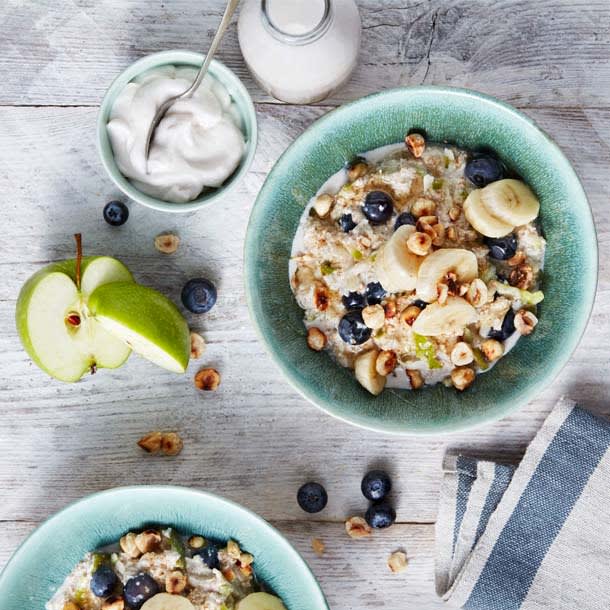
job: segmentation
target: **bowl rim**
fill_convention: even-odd
[[[468,88],[431,85],[419,85],[391,88],[367,95],[335,108],[319,118],[306,128],[283,152],[272,167],[259,191],[250,213],[243,247],[244,284],[250,319],[264,348],[290,385],[304,398],[316,407],[338,420],[363,429],[394,436],[416,437],[421,436],[447,436],[467,430],[473,430],[502,419],[520,409],[550,385],[568,363],[581,341],[590,320],[596,297],[599,278],[599,250],[592,209],[581,180],[568,159],[554,140],[529,117],[509,104],[489,95]],[[586,205],[584,221],[590,231],[593,246],[590,253],[591,271],[584,279],[586,302],[578,327],[573,328],[568,350],[529,388],[511,398],[512,405],[504,404],[503,408],[477,415],[476,421],[467,420],[428,427],[409,428],[380,420],[361,419],[343,414],[329,401],[321,400],[310,387],[296,378],[281,356],[267,339],[259,319],[258,308],[254,295],[257,287],[256,273],[248,253],[256,244],[255,226],[258,201],[269,187],[269,182],[275,175],[284,158],[288,156],[297,145],[311,137],[311,133],[333,120],[337,114],[348,112],[354,106],[367,104],[374,99],[406,94],[437,95],[478,100],[495,107],[541,135],[549,146],[569,171]]]
[[[205,56],[200,53],[183,49],[173,49],[145,55],[129,65],[114,78],[104,94],[97,113],[96,122],[96,147],[99,158],[107,174],[116,187],[126,196],[140,204],[159,211],[174,213],[184,213],[193,212],[212,204],[232,191],[243,179],[251,167],[256,151],[258,140],[258,127],[256,111],[251,96],[243,83],[233,71],[217,59],[212,59],[208,72],[224,85],[231,84],[228,88],[239,93],[244,103],[237,106],[242,120],[250,122],[250,136],[240,165],[229,178],[229,183],[217,189],[203,200],[197,199],[189,202],[177,203],[164,201],[141,192],[123,175],[113,161],[105,158],[102,148],[102,143],[107,137],[105,116],[113,96],[128,83],[137,76],[148,70],[166,65],[177,64],[202,64]]]
[[[192,495],[224,504],[240,512],[244,513],[261,527],[270,531],[282,545],[287,552],[293,556],[295,561],[300,563],[306,574],[310,577],[312,592],[315,591],[318,597],[317,602],[321,610],[330,610],[326,597],[316,577],[308,564],[303,557],[281,532],[262,517],[245,506],[212,492],[175,485],[132,485],[115,487],[92,493],[72,501],[65,506],[42,521],[17,547],[0,573],[0,591],[12,577],[11,573],[14,564],[20,555],[27,550],[28,546],[36,543],[36,538],[41,531],[53,525],[53,521],[61,519],[63,515],[83,504],[99,500],[112,495],[153,492],[154,493],[165,492]]]

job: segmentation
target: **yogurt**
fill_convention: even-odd
[[[185,91],[194,81],[197,71],[189,67],[164,66],[147,72],[130,82],[117,98],[113,106],[107,128],[116,163],[122,174],[131,181],[138,190],[156,198],[170,202],[186,202],[196,199],[206,188],[218,188],[230,177],[239,165],[245,150],[245,141],[240,126],[240,117],[228,92],[222,84],[208,74],[191,98],[178,101],[171,107],[157,128],[151,148],[147,166],[144,153],[147,134],[157,109],[166,100]]]

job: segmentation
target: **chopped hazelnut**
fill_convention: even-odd
[[[525,258],[525,254],[521,251],[517,251],[514,256],[513,256],[507,260],[508,265],[512,267],[518,266],[525,262],[526,256]]]
[[[476,376],[475,372],[472,368],[464,367],[454,369],[451,373],[451,380],[454,386],[457,390],[462,391],[468,388],[473,382]]]
[[[533,280],[533,271],[531,266],[526,264],[521,264],[512,270],[509,276],[509,284],[520,289],[527,289],[530,287]]]
[[[102,606],[102,610],[124,610],[125,604],[123,597],[117,596],[113,596],[108,598],[103,602]]]
[[[165,579],[165,586],[167,593],[174,594],[178,594],[182,592],[186,588],[187,584],[187,576],[182,570],[176,569],[176,570],[167,571]]]
[[[420,158],[423,154],[426,144],[424,137],[418,133],[410,133],[405,138],[405,143],[408,149],[415,158]]]
[[[443,245],[445,240],[445,229],[443,225],[439,223],[432,226],[432,228],[434,235],[432,238],[432,245],[439,247]]]
[[[169,456],[173,456],[177,455],[182,451],[183,447],[183,442],[179,434],[174,432],[166,432],[168,433],[163,433],[162,437],[161,450],[163,454]]]
[[[466,294],[468,302],[475,307],[481,307],[487,303],[489,295],[487,285],[480,278],[476,278],[471,283]]]
[[[457,366],[464,366],[471,363],[474,358],[473,351],[471,347],[468,343],[461,341],[456,344],[453,349],[450,357],[453,364]]]
[[[385,312],[383,308],[379,303],[374,305],[369,305],[362,310],[362,315],[364,323],[370,328],[374,330],[378,329],[383,327],[385,323]]]
[[[135,536],[135,543],[139,551],[143,554],[153,551],[158,547],[162,539],[161,534],[155,530],[146,530]]]
[[[325,546],[324,542],[320,539],[319,538],[316,538],[312,539],[311,544],[313,550],[318,556],[322,556],[324,554],[325,550]]]
[[[514,322],[515,328],[520,335],[525,336],[531,334],[538,322],[538,318],[531,312],[522,308],[515,316]]]
[[[191,346],[190,351],[190,359],[199,359],[205,351],[206,347],[205,341],[201,335],[195,332],[190,332],[190,342]]]
[[[155,431],[147,434],[141,438],[138,442],[138,446],[144,450],[149,453],[156,453],[161,450],[162,434],[160,431]]]
[[[166,254],[170,254],[176,252],[180,244],[180,240],[178,236],[174,234],[170,233],[165,233],[159,235],[155,237],[154,243],[155,247],[158,251]]]
[[[214,368],[203,368],[196,374],[194,379],[195,385],[198,389],[206,391],[214,391],[220,386],[220,375]]]
[[[455,227],[451,226],[447,228],[446,235],[447,239],[451,241],[457,241],[457,231]]]
[[[364,518],[355,516],[348,519],[345,523],[345,528],[348,535],[352,538],[358,538],[367,537],[371,535],[372,530]]]
[[[391,554],[388,559],[387,564],[392,573],[398,573],[402,572],[406,570],[408,566],[408,561],[405,552],[398,551]]]
[[[313,204],[313,208],[318,216],[321,218],[325,217],[329,213],[334,200],[332,196],[328,194],[322,194],[317,196]]]
[[[384,311],[386,319],[391,319],[395,317],[397,312],[397,307],[395,299],[389,299],[384,305]]]
[[[229,540],[226,547],[227,553],[232,559],[239,560],[241,553],[240,547],[239,547],[238,543],[233,540]]]
[[[348,170],[347,177],[349,182],[352,182],[361,177],[365,175],[368,170],[368,166],[363,160],[352,165]]]
[[[486,339],[481,345],[481,350],[488,361],[491,362],[495,361],[503,355],[504,349],[502,343],[494,339]]]
[[[415,305],[410,305],[401,312],[400,317],[401,322],[405,323],[411,326],[415,321],[421,312],[421,309]]]
[[[68,601],[63,605],[62,610],[80,610],[78,605],[71,601]]]
[[[438,220],[437,216],[433,215],[425,216],[425,215],[419,217],[416,224],[417,231],[424,231],[428,227],[433,227],[431,226],[437,224]]]
[[[405,371],[410,383],[411,389],[416,390],[421,388],[424,384],[424,380],[422,375],[419,370],[411,369],[406,369]]]
[[[376,360],[376,370],[379,375],[386,376],[390,374],[396,367],[397,363],[397,357],[394,351],[388,350],[384,350],[379,353]]]
[[[205,538],[201,536],[195,535],[196,536],[191,536],[188,540],[188,546],[193,549],[200,549],[204,547],[206,543],[206,542]]]
[[[315,351],[319,351],[323,350],[327,343],[327,338],[325,334],[317,327],[310,327],[307,332],[307,344],[309,348]]]
[[[329,290],[327,286],[317,281],[314,291],[314,304],[316,308],[320,311],[326,311],[329,304],[330,294]]]
[[[240,568],[239,568],[242,574],[246,576],[250,576],[252,574],[253,570],[251,565],[248,565],[244,566],[240,566]]]
[[[427,255],[432,245],[432,238],[425,233],[416,231],[410,235],[407,241],[407,246],[410,251],[414,254],[419,256],[423,256]]]
[[[120,549],[131,558],[138,558],[141,554],[141,552],[136,544],[136,533],[130,532],[119,539]]]
[[[451,221],[456,222],[459,218],[461,215],[461,208],[457,207],[458,206],[454,206],[449,209],[448,215]]]
[[[239,562],[241,567],[247,567],[251,565],[254,561],[254,558],[252,554],[248,553],[241,553],[239,558]]]
[[[410,210],[413,215],[417,217],[425,216],[429,216],[434,214],[436,210],[436,203],[432,200],[422,197],[416,200],[412,205]]]

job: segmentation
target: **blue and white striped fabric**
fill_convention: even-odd
[[[437,553],[436,582],[437,592],[449,606],[475,610],[610,610],[610,422],[598,418],[563,398],[555,407],[530,445],[520,465],[516,468],[460,456],[448,456],[445,461],[445,471],[437,529]]]

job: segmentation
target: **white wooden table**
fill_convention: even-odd
[[[131,62],[148,53],[173,48],[206,49],[223,8],[222,0],[4,0],[0,6],[0,189],[2,217],[0,304],[0,566],[37,524],[69,502],[97,490],[128,484],[169,483],[210,490],[249,506],[280,528],[311,564],[334,610],[382,607],[405,610],[430,610],[441,607],[433,591],[433,543],[441,459],[448,446],[518,457],[559,395],[566,392],[597,412],[608,412],[610,346],[610,5],[606,0],[485,1],[459,0],[360,0],[364,28],[360,64],[349,84],[331,99],[314,107],[280,105],[267,96],[253,83],[240,56],[234,23],[218,56],[244,80],[257,105],[261,139],[252,170],[235,193],[208,213],[186,216],[163,215],[132,204],[129,223],[117,230],[102,222],[102,204],[119,195],[102,169],[95,150],[94,125],[99,101],[113,77]],[[599,293],[589,329],[568,366],[550,388],[517,414],[468,434],[417,439],[382,436],[331,419],[297,395],[281,377],[257,340],[248,316],[242,283],[242,244],[249,212],[264,178],[281,152],[311,123],[334,106],[382,88],[424,83],[471,87],[506,100],[526,112],[561,145],[581,176],[594,210],[601,256]],[[219,302],[208,316],[189,318],[210,343],[203,362],[216,366],[223,376],[218,392],[201,394],[191,384],[196,362],[185,377],[173,376],[134,356],[122,370],[101,372],[73,386],[51,381],[31,363],[21,347],[13,323],[16,296],[25,279],[47,262],[73,256],[72,233],[82,231],[86,252],[121,257],[141,282],[154,286],[176,300],[186,278],[203,273],[219,284]],[[366,507],[358,487],[363,472],[372,464],[387,467],[394,476],[399,524],[369,540],[353,541],[344,534],[343,518]],[[181,456],[168,460],[144,455],[134,444],[143,433],[158,428],[179,430],[186,439]],[[311,477],[326,484],[330,506],[320,515],[308,518],[294,502],[298,485]],[[154,251],[152,238],[163,230],[173,230],[183,238],[179,252],[170,258]],[[388,553],[402,546],[412,560],[406,573],[392,576],[385,564]],[[310,550],[312,536],[324,539],[327,551],[321,559]]]

